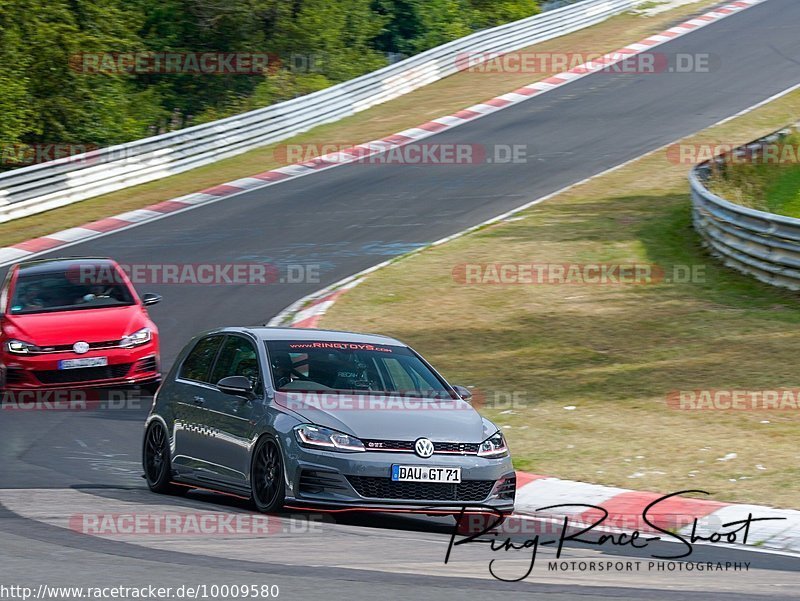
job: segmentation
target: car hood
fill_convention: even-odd
[[[274,403],[299,415],[310,423],[331,428],[364,439],[413,441],[420,437],[427,437],[434,441],[453,442],[481,442],[484,438],[482,417],[465,401],[452,399],[440,400],[369,396],[346,395],[285,393],[277,392]]]
[[[71,344],[77,341],[96,342],[117,340],[146,326],[148,321],[138,305],[125,306],[101,309],[84,309],[72,311],[5,316],[2,326],[7,337],[15,338],[41,346],[49,346]]]

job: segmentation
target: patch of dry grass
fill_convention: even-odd
[[[680,411],[667,405],[670,391],[706,389],[768,389],[797,387],[797,358],[800,353],[800,312],[797,295],[767,286],[722,266],[704,251],[691,224],[686,165],[675,165],[663,149],[617,171],[601,176],[520,214],[521,219],[498,224],[399,261],[369,276],[364,283],[344,295],[324,318],[321,326],[384,333],[406,340],[431,360],[452,382],[476,386],[488,400],[481,410],[506,430],[518,468],[559,477],[630,488],[665,492],[696,487],[712,492],[716,499],[800,508],[800,411]],[[455,265],[499,262],[551,264],[578,263],[656,264],[671,274],[674,266],[699,266],[701,277],[692,282],[665,281],[642,285],[463,285],[452,275]],[[800,94],[796,92],[745,116],[692,137],[687,143],[747,142],[798,119]],[[517,405],[507,404],[515,392]]]

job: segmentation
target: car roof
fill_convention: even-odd
[[[31,275],[40,274],[79,268],[88,264],[96,266],[115,266],[116,262],[109,258],[97,257],[70,257],[68,258],[59,258],[47,259],[24,262],[17,264],[20,275]]]
[[[300,328],[275,327],[262,327],[226,328],[222,330],[245,330],[262,340],[292,340],[344,342],[371,344],[387,344],[406,347],[405,343],[385,335],[359,333],[344,331]]]

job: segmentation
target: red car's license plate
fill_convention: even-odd
[[[58,369],[72,369],[90,367],[108,366],[108,357],[86,357],[88,358],[68,359],[59,361],[58,365]]]

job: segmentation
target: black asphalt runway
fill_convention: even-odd
[[[800,1],[771,0],[655,49],[666,54],[711,55],[713,68],[709,73],[596,74],[426,140],[431,143],[482,144],[488,148],[526,145],[526,162],[420,166],[351,164],[258,190],[62,250],[57,255],[105,255],[127,264],[192,263],[267,263],[320,267],[320,282],[258,286],[139,285],[140,292],[159,292],[165,299],[150,311],[161,331],[165,369],[185,342],[199,330],[222,325],[263,323],[298,298],[367,267],[483,221],[711,125],[800,82]],[[553,580],[535,576],[523,584],[507,585],[466,572],[448,578],[437,557],[446,534],[413,521],[410,525],[384,519],[340,520],[314,541],[303,560],[301,537],[286,537],[256,546],[233,540],[221,551],[217,541],[181,542],[149,550],[150,542],[107,542],[60,528],[58,519],[75,511],[72,503],[103,507],[108,495],[131,506],[162,503],[144,490],[138,463],[143,420],[148,408],[146,399],[140,406],[112,412],[0,412],[0,538],[0,585],[44,580],[69,584],[116,581],[137,584],[215,580],[219,582],[278,582],[289,598],[308,599],[323,591],[356,599],[441,599],[503,595],[509,598],[595,599],[776,599],[797,596],[796,588],[780,585],[797,579],[798,560],[758,560],[774,569],[766,575],[708,575],[687,589],[681,576],[663,574],[635,580],[630,574],[602,581],[581,573]],[[170,500],[191,507],[213,506],[201,499]],[[607,557],[606,551],[577,550],[596,558]],[[387,544],[402,550],[383,560]]]

